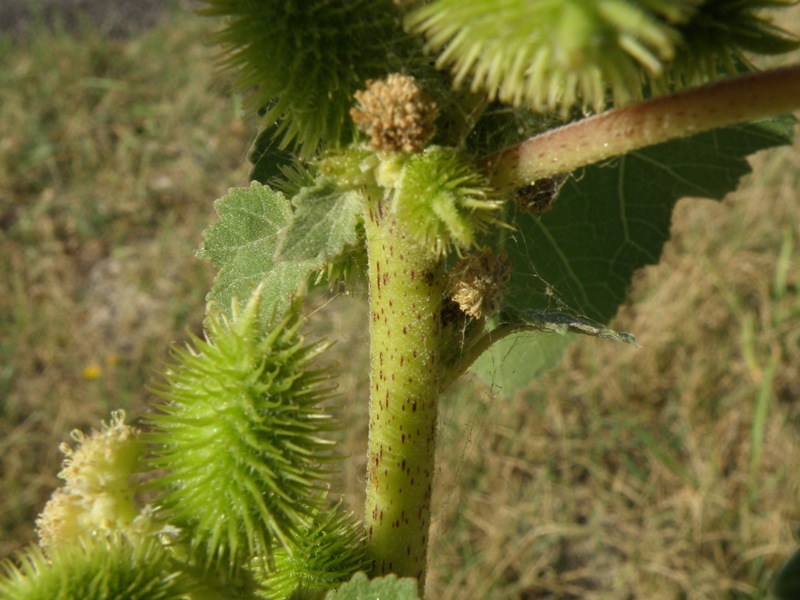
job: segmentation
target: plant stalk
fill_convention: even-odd
[[[645,147],[717,128],[793,111],[800,107],[800,65],[736,77],[620,108],[552,130],[483,158],[482,165],[489,173],[494,186],[503,191],[534,183],[538,180],[573,171],[574,169]]]
[[[392,213],[389,200],[369,199],[365,225],[369,260],[370,334],[370,410],[365,524],[368,541],[368,552],[374,576],[393,573],[417,578],[422,591],[426,569],[437,417],[437,407],[440,385],[442,329],[440,320],[444,287],[443,267],[440,260],[409,239]]]

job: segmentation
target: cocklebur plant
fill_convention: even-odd
[[[747,155],[789,142],[794,120],[777,116],[800,107],[800,66],[757,73],[749,57],[795,50],[799,39],[773,25],[762,10],[794,3],[775,0],[563,0],[559,2],[504,0],[254,2],[250,0],[206,0],[205,15],[225,18],[216,40],[248,108],[262,116],[264,124],[252,151],[252,184],[232,190],[215,204],[220,219],[206,230],[199,254],[219,269],[208,299],[205,339],[193,339],[154,388],[162,398],[142,431],[128,428],[121,413],[102,431],[77,441],[103,458],[85,460],[71,449],[62,476],[66,482],[38,521],[43,545],[8,563],[0,591],[10,598],[68,598],[412,598],[424,593],[439,397],[469,368],[507,394],[556,363],[572,332],[635,345],[632,335],[607,329],[636,270],[658,261],[676,201],[683,196],[722,198],[748,170]],[[303,340],[302,299],[310,288],[356,286],[365,280],[369,289],[370,398],[337,398],[334,372],[323,364],[326,343]],[[335,452],[328,435],[338,426],[330,405],[342,402],[369,402],[366,504],[361,524],[335,499]],[[792,569],[775,588],[784,594]]]

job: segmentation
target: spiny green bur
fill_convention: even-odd
[[[151,466],[167,471],[154,483],[164,494],[158,501],[172,522],[191,531],[191,546],[212,561],[231,568],[242,565],[251,557],[270,554],[275,540],[285,547],[321,501],[320,487],[328,475],[331,443],[319,434],[331,426],[331,414],[320,404],[331,397],[331,371],[308,366],[325,347],[321,344],[305,344],[298,331],[302,323],[296,302],[285,317],[268,329],[261,325],[259,316],[260,290],[254,294],[241,314],[234,305],[232,321],[212,312],[208,321],[207,340],[194,339],[194,346],[176,352],[177,364],[166,373],[166,382],[157,389],[166,402],[158,406],[160,413],[149,418],[153,431],[148,440],[157,450]]]
[[[302,600],[320,598],[329,590],[346,581],[355,573],[366,568],[364,531],[361,523],[353,520],[351,515],[344,512],[341,503],[331,509],[319,511],[313,518],[309,526],[300,531],[300,542],[276,550],[273,557],[274,567],[266,572],[255,563],[253,570],[255,576],[267,591],[270,597]]]
[[[59,546],[49,550],[46,555],[38,548],[31,549],[19,556],[17,562],[5,561],[1,564],[7,577],[0,578],[0,597],[11,600],[109,600],[113,599],[178,600],[204,597],[194,594],[200,592],[198,584],[177,568],[167,551],[153,538],[133,544],[122,536],[109,536]]]
[[[287,146],[306,157],[312,157],[320,142],[335,146],[353,139],[355,127],[348,116],[353,94],[369,77],[379,77],[385,73],[387,53],[402,53],[408,42],[401,25],[399,12],[390,0],[362,0],[343,2],[253,2],[249,0],[205,0],[209,6],[201,11],[206,15],[227,17],[226,26],[216,34],[216,41],[228,49],[227,66],[236,73],[235,86],[248,95],[248,107],[254,110],[264,109],[264,121],[271,126],[277,122],[275,136],[283,147]]]

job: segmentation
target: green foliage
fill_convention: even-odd
[[[259,317],[261,303],[259,287],[241,313],[234,301],[230,320],[213,311],[208,316],[206,341],[195,338],[192,347],[175,351],[176,361],[156,390],[166,400],[148,420],[153,429],[148,438],[155,451],[149,466],[165,472],[154,481],[154,486],[163,492],[159,502],[172,523],[186,529],[189,544],[210,562],[218,562],[223,569],[240,567],[253,555],[269,555],[275,541],[286,546],[311,515],[320,498],[320,487],[330,472],[331,442],[320,435],[332,426],[331,415],[321,404],[331,397],[331,370],[311,368],[311,362],[327,347],[321,343],[305,344],[298,331],[303,323],[296,303],[273,328],[264,328]]]
[[[502,101],[539,110],[559,109],[565,113],[576,104],[599,111],[606,106],[609,91],[616,106],[642,97],[644,82],[656,89],[669,89],[697,83],[717,74],[721,64],[733,73],[744,52],[787,52],[797,45],[788,35],[757,16],[756,9],[786,3],[765,1],[718,0],[704,3],[701,9],[694,0],[566,0],[559,2],[529,2],[522,0],[463,2],[456,0],[438,0],[411,14],[407,22],[412,29],[424,33],[432,46],[443,50],[436,64],[452,68],[457,84],[469,81],[472,90],[481,90]]]
[[[275,135],[280,141],[280,148],[296,145],[300,154],[306,157],[313,155],[322,141],[332,148],[350,142],[356,131],[348,115],[354,92],[363,87],[367,79],[381,77],[391,70],[386,57],[403,55],[409,40],[402,30],[399,12],[390,0],[357,0],[350,2],[308,1],[301,4],[292,2],[255,2],[251,0],[204,0],[209,6],[201,11],[204,15],[227,18],[225,26],[214,38],[227,52],[225,63],[235,74],[235,87],[250,94],[248,106],[254,112],[266,107],[264,120],[268,127],[278,124]]]
[[[316,283],[325,277],[331,288],[340,283],[351,284],[366,274],[366,255],[364,243],[363,212],[363,196],[361,190],[342,188],[330,177],[321,177],[313,184],[300,190],[294,197],[292,203],[295,209],[292,219],[282,231],[276,257],[276,261],[292,264],[320,264],[321,271]]]
[[[153,539],[132,544],[123,537],[111,536],[95,538],[78,543],[61,545],[48,551],[47,556],[39,548],[31,548],[17,557],[18,565],[8,559],[1,564],[7,577],[0,579],[0,597],[9,600],[108,600],[113,599],[140,600],[186,600],[199,590],[198,584],[179,571],[166,551]]]
[[[289,261],[300,262],[304,261],[325,262],[332,260],[341,254],[346,246],[354,246],[358,243],[357,229],[363,210],[363,202],[361,193],[357,191],[342,191],[334,180],[327,178],[319,180],[315,187],[305,188],[291,200],[295,210],[291,221],[281,234],[281,240],[276,257],[280,261]]]
[[[346,581],[355,573],[366,568],[364,531],[361,523],[357,524],[339,506],[316,513],[311,524],[299,533],[300,543],[292,543],[289,547],[277,549],[273,555],[274,566],[263,579],[258,576],[263,572],[259,569],[254,572],[266,590],[267,597],[302,599],[322,598],[327,591]]]
[[[491,378],[506,391],[555,362],[570,331],[632,344],[633,337],[604,328],[622,301],[635,270],[659,260],[675,201],[685,195],[721,198],[748,169],[744,156],[788,140],[788,121],[727,129],[642,151],[571,176],[550,213],[533,216],[504,207],[489,178],[464,150],[490,151],[543,125],[530,112],[490,110],[482,121],[479,115],[495,99],[539,109],[601,108],[738,70],[745,61],[741,51],[784,52],[797,44],[756,16],[754,10],[784,3],[766,0],[565,0],[561,2],[391,2],[384,0],[273,2],[206,0],[206,14],[228,18],[216,40],[225,48],[227,64],[265,122],[252,153],[254,184],[231,192],[215,204],[221,220],[207,230],[200,253],[220,270],[208,298],[207,335],[180,351],[157,390],[165,401],[149,419],[150,465],[160,513],[137,513],[128,480],[141,446],[125,446],[101,471],[111,491],[88,480],[76,457],[69,466],[93,492],[86,504],[97,519],[125,531],[141,516],[139,536],[79,538],[74,544],[54,544],[48,557],[36,549],[6,565],[0,591],[13,597],[136,598],[184,598],[195,585],[174,564],[216,584],[198,595],[240,596],[258,584],[277,596],[301,598],[416,598],[424,590],[438,397],[452,363],[462,370],[469,360],[450,357],[487,345],[510,330],[561,335],[516,336],[497,345],[478,368],[500,362],[507,371]],[[323,435],[335,426],[326,403],[333,397],[331,371],[312,364],[326,345],[303,342],[298,295],[313,276],[344,279],[351,266],[364,264],[367,251],[372,271],[372,390],[367,534],[337,507],[329,511],[324,486],[331,472],[331,444]],[[515,262],[515,281],[495,329],[486,334],[481,304],[492,305],[506,280],[505,253],[497,253],[498,268],[473,278],[485,292],[469,305],[473,290],[445,293],[445,264],[493,229],[489,238]],[[445,93],[449,79],[420,68],[420,46],[400,28],[400,13],[426,4],[407,21],[444,51],[439,64],[453,67],[458,84],[471,78],[474,95]],[[331,593],[327,592],[367,565],[376,571],[415,575],[418,580],[368,580],[362,573]],[[767,373],[753,431],[762,431],[774,369]],[[392,96],[392,87],[352,99],[373,77],[411,93]],[[373,153],[356,144],[352,116],[370,134]],[[753,438],[752,477],[760,458],[761,438]],[[660,456],[655,440],[638,434],[649,454]],[[542,151],[540,158],[569,171],[568,163]],[[794,586],[791,573],[778,581],[789,595]],[[165,550],[148,532],[160,525]],[[578,142],[591,146],[605,143],[591,134]],[[82,524],[85,515],[69,506],[69,516]],[[444,114],[434,134],[434,106]],[[505,160],[532,160],[510,152]],[[537,351],[536,365],[525,354]]]
[[[349,582],[343,585],[337,590],[328,594],[325,600],[417,600],[417,581],[412,578],[397,578],[395,574],[370,580],[362,573],[357,573]]]
[[[321,268],[321,260],[277,260],[275,256],[279,245],[280,233],[292,220],[291,204],[282,194],[253,181],[249,188],[235,188],[214,204],[221,219],[206,230],[198,255],[207,259],[220,270],[207,297],[209,304],[231,317],[230,309],[234,299],[246,300],[257,287],[262,284],[260,317],[265,323],[284,312],[290,303],[290,298],[300,290],[312,272]]]
[[[751,171],[745,157],[758,150],[783,144],[791,139],[792,119],[775,119],[758,124],[730,127],[634,152],[607,164],[589,167],[565,182],[550,212],[535,216],[521,212],[515,221],[518,234],[509,239],[507,250],[513,266],[512,285],[505,299],[509,305],[521,310],[566,311],[607,324],[623,301],[635,270],[658,261],[663,245],[668,238],[673,207],[680,198],[689,196],[719,199],[736,187],[740,178]],[[539,372],[554,365],[569,342],[565,339],[543,340],[541,336],[519,334],[500,341],[476,364],[476,372],[508,393],[523,385]],[[539,362],[535,369],[531,365],[532,355]]]

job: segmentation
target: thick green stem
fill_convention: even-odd
[[[441,353],[441,310],[444,285],[441,261],[406,237],[401,224],[394,218],[387,200],[378,199],[369,201],[366,228],[369,259],[371,388],[366,510],[365,516],[369,555],[374,573],[416,577],[423,587],[426,568],[439,389]]]
[[[510,189],[533,183],[538,180],[569,172],[580,167],[641,148],[712,129],[792,111],[800,107],[800,65],[728,79],[614,110],[550,131],[498,152],[483,160],[483,165],[491,175],[492,184],[499,189]]]

